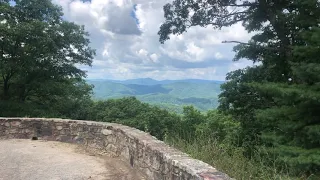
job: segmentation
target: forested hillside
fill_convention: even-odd
[[[176,113],[182,113],[183,109],[183,106],[193,105],[197,109],[203,112],[213,109],[217,108],[218,104],[218,96],[220,92],[220,81],[198,80],[172,80],[158,81],[148,78],[150,79],[135,79],[123,81],[107,80],[87,80],[87,84],[91,84],[94,86],[93,91],[93,98],[97,100],[103,100],[115,98],[127,97],[134,96],[143,102],[146,102],[160,107]]]
[[[192,98],[203,98],[203,102],[217,94],[218,85],[204,82],[192,87],[193,79],[186,82],[177,82],[165,81],[158,86],[152,79],[140,79],[133,83],[129,81],[122,83],[116,81],[107,83],[95,84],[96,88],[104,89],[99,96],[131,94],[138,97],[127,97],[118,99],[100,100],[93,99],[93,87],[86,82],[86,73],[78,65],[91,66],[96,51],[90,47],[89,34],[85,31],[85,27],[65,20],[61,8],[48,0],[1,0],[0,6],[0,117],[55,117],[120,123],[140,129],[191,155],[208,163],[237,179],[273,179],[320,180],[320,19],[320,2],[316,0],[260,0],[252,1],[218,0],[202,1],[176,0],[164,6],[164,21],[159,30],[160,43],[163,43],[174,35],[185,33],[192,26],[209,26],[218,30],[241,22],[247,31],[256,33],[248,42],[225,41],[238,44],[234,47],[236,61],[244,58],[258,63],[257,65],[233,71],[227,74],[225,83],[221,85],[221,91],[217,110],[210,110],[204,113],[191,106],[184,107],[181,115],[141,102],[137,98],[141,97],[159,100],[173,97],[187,103],[197,101]],[[206,88],[207,93],[200,93],[202,88]],[[175,108],[173,104],[163,106]],[[147,85],[151,88],[141,87]]]

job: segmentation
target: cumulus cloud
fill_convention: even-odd
[[[87,70],[89,78],[126,79],[148,77],[156,79],[174,79],[193,78],[223,80],[228,71],[244,67],[251,64],[247,62],[231,62],[234,55],[232,51],[232,44],[222,44],[222,40],[232,40],[245,41],[249,39],[249,35],[240,24],[235,25],[229,28],[224,28],[218,31],[211,28],[191,27],[186,34],[175,36],[171,36],[171,39],[163,44],[159,44],[159,37],[157,33],[161,24],[164,20],[163,15],[163,5],[173,0],[93,0],[89,1],[71,0],[53,0],[53,2],[63,7],[64,14],[64,18],[68,20],[85,26],[86,30],[90,33],[91,46],[97,50],[97,55],[94,60],[92,67],[80,67]]]

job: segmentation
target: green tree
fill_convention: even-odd
[[[223,114],[216,110],[212,110],[208,111],[205,118],[206,120],[202,125],[198,127],[198,131],[200,127],[204,128],[200,131],[204,131],[201,133],[204,133],[219,141],[219,142],[226,143],[233,145],[238,145],[239,141],[239,133],[240,127],[239,122],[233,120],[231,115],[227,115],[227,116]]]
[[[251,149],[256,145],[264,145],[271,149],[267,154],[279,155],[279,165],[287,165],[295,175],[305,174],[307,176],[318,173],[320,168],[319,117],[319,82],[318,75],[320,71],[318,67],[320,62],[317,56],[319,49],[318,43],[319,39],[320,3],[316,0],[260,0],[252,1],[220,0],[200,1],[176,0],[164,6],[165,22],[161,25],[159,33],[161,44],[170,38],[170,34],[183,34],[189,27],[196,26],[219,28],[227,27],[240,22],[248,32],[256,32],[248,42],[225,41],[239,44],[233,48],[236,53],[234,60],[247,59],[260,64],[260,65],[232,72],[227,75],[227,81],[222,87],[219,109],[234,116],[241,122],[242,132],[244,139],[243,145]]]
[[[95,52],[89,46],[88,33],[84,31],[84,27],[65,21],[62,17],[62,8],[55,5],[49,0],[16,0],[14,7],[7,2],[1,2],[0,7],[1,11],[0,20],[2,22],[0,25],[1,38],[0,43],[1,50],[0,63],[1,81],[2,88],[1,99],[7,100],[13,98],[23,102],[30,96],[37,94],[42,90],[39,86],[44,87],[50,83],[56,83],[70,79],[85,77],[85,72],[76,67],[76,65],[91,65],[93,56]],[[47,88],[49,91],[53,88]],[[50,92],[54,94],[54,90]]]
[[[270,97],[275,104],[265,109],[257,109],[255,115],[257,120],[263,125],[263,129],[261,135],[264,144],[268,145],[267,154],[272,155],[280,155],[278,161],[279,165],[286,165],[297,172],[304,173],[307,177],[320,176],[319,172],[320,168],[320,78],[320,60],[318,56],[320,49],[320,29],[317,27],[312,27],[308,30],[302,31],[301,35],[307,45],[302,46],[298,45],[293,45],[292,58],[290,62],[292,74],[292,76],[287,83],[277,83],[273,82],[259,83],[252,83],[251,86],[256,88],[264,96]]]
[[[99,101],[94,103],[89,114],[89,119],[99,121],[120,123],[121,124],[127,125],[147,132],[161,140],[163,140],[167,134],[171,134],[175,133],[177,127],[179,127],[180,117],[174,114],[167,111],[140,101],[134,97],[126,97],[118,99],[112,99],[104,101]]]
[[[95,51],[89,47],[89,43],[88,34],[83,27],[67,21],[62,18],[63,15],[61,7],[55,5],[49,0],[15,0],[13,6],[7,1],[0,1],[0,88],[0,99],[1,103],[10,103],[14,102],[27,103],[31,102],[44,105],[45,102],[50,102],[62,100],[66,101],[74,96],[75,91],[70,91],[78,85],[84,83],[82,79],[86,76],[86,72],[78,68],[77,65],[91,65]],[[83,91],[77,88],[78,98],[87,96],[90,91],[88,85],[87,88],[83,88]]]
[[[203,115],[200,111],[196,109],[192,106],[187,106],[183,107],[183,114],[181,122],[179,126],[180,127],[176,129],[176,133],[178,136],[180,138],[187,141],[193,141],[195,137],[197,131],[197,127],[202,123],[205,121],[205,115]]]

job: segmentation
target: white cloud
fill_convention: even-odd
[[[151,60],[154,62],[158,62],[158,58],[159,58],[157,54],[154,53],[150,55]]]
[[[79,0],[52,0],[57,4],[62,6],[66,19],[84,25],[86,29],[90,34],[91,46],[97,50],[97,55],[94,60],[92,68],[81,67],[88,71],[89,78],[128,79],[128,78],[149,77],[157,79],[174,79],[189,78],[212,79],[223,80],[227,72],[236,68],[241,68],[249,64],[245,62],[232,63],[233,54],[232,50],[232,44],[222,44],[222,40],[232,40],[245,41],[250,37],[239,23],[229,28],[224,28],[218,31],[211,28],[192,27],[184,35],[171,36],[171,39],[164,44],[160,44],[158,33],[160,25],[164,21],[163,14],[163,5],[171,1],[167,0],[93,0],[84,2]]]

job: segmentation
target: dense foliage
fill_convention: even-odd
[[[166,134],[174,131],[177,122],[178,116],[170,113],[157,107],[151,106],[149,104],[143,103],[138,100],[134,97],[126,97],[128,98],[113,99],[105,101],[101,101],[95,102],[93,106],[89,107],[91,108],[89,116],[87,119],[99,121],[110,122],[115,122],[127,125],[148,132],[159,139],[163,140]]]
[[[200,1],[176,0],[164,6],[165,17],[166,21],[161,26],[159,33],[161,42],[168,40],[171,34],[182,34],[191,26],[211,26],[215,28],[227,27],[240,22],[248,32],[256,32],[248,42],[235,42],[239,44],[233,48],[236,52],[235,61],[244,58],[258,63],[260,65],[230,72],[227,76],[228,82],[221,86],[223,91],[220,95],[220,104],[219,109],[225,113],[230,114],[241,123],[241,146],[246,147],[248,157],[252,156],[252,152],[262,146],[266,148],[265,152],[261,152],[266,160],[274,157],[278,157],[276,164],[280,168],[287,166],[291,174],[299,176],[312,177],[319,174],[320,170],[320,83],[319,74],[320,60],[318,56],[320,51],[319,40],[320,3],[316,0],[263,0],[249,1],[223,0]]]
[[[84,31],[84,27],[65,21],[62,17],[62,9],[54,4],[49,0],[16,0],[12,6],[8,1],[0,1],[0,89],[1,109],[5,115],[10,108],[18,106],[24,106],[21,110],[28,108],[30,103],[45,109],[51,109],[54,104],[60,103],[64,106],[69,106],[83,98],[88,98],[88,92],[93,88],[89,86],[81,79],[86,76],[85,72],[75,66],[78,65],[91,65],[95,51],[89,47],[88,33]]]

